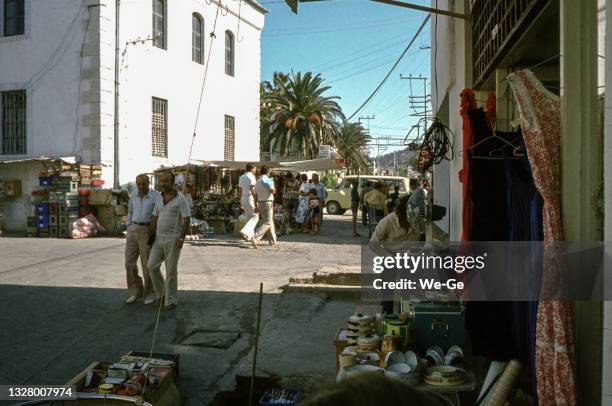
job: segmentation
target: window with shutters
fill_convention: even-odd
[[[167,146],[168,133],[167,118],[167,107],[168,103],[167,100],[153,97],[152,100],[152,155],[155,157],[168,157]]]
[[[3,36],[9,36],[22,35],[25,31],[25,7],[24,0],[3,0]]]
[[[224,160],[229,161],[233,161],[235,156],[235,118],[232,116],[225,115],[225,127],[224,150]]]
[[[0,92],[0,119],[1,125],[0,129],[1,149],[2,155],[26,155],[26,91],[22,90],[12,91]]]
[[[165,0],[153,0],[153,33],[152,31],[153,39],[153,45],[162,49],[167,49],[166,38],[166,19],[167,5]]]
[[[192,61],[203,65],[204,57],[204,34],[204,22],[202,17],[197,13],[193,13],[192,18]]]
[[[228,30],[225,33],[225,73],[230,76],[234,76],[235,68],[234,64],[235,60],[235,45],[234,36],[232,32]]]

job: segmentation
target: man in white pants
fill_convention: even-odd
[[[270,245],[276,245],[276,237],[273,213],[275,188],[273,179],[270,177],[271,173],[271,168],[264,167],[261,168],[261,176],[255,186],[255,192],[257,196],[258,208],[262,216],[263,224],[256,230],[255,234],[251,240],[252,244],[256,249],[260,239],[267,234],[269,235],[269,241]]]
[[[161,195],[157,197],[149,230],[149,243],[153,245],[149,256],[148,267],[156,297],[159,301],[165,295],[165,305],[164,310],[171,310],[176,307],[178,286],[177,269],[180,253],[183,246],[184,238],[190,229],[190,209],[186,197],[175,190],[175,181],[173,173],[163,173],[160,178]],[[162,261],[165,263],[166,273],[166,283],[160,269]]]
[[[255,204],[256,200],[255,188],[256,180],[255,174],[257,169],[254,164],[250,163],[246,165],[246,171],[239,179],[239,186],[241,190],[241,206],[243,209],[247,222],[241,230],[241,234],[245,240],[250,241],[254,235],[254,231],[259,219],[258,212]]]
[[[142,297],[144,300],[144,304],[151,304],[154,300],[152,296],[152,284],[147,266],[150,251],[151,247],[147,244],[148,238],[148,231],[156,199],[158,198],[159,192],[149,189],[149,180],[148,176],[144,174],[140,174],[136,178],[137,191],[131,193],[128,205],[127,224],[127,234],[125,252],[125,264],[128,293],[129,296],[125,302],[129,304],[134,303]],[[143,277],[139,277],[137,263],[139,256],[141,264]]]

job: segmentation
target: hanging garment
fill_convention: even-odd
[[[560,98],[546,89],[530,70],[522,70],[508,76],[508,80],[514,93],[519,110],[524,139],[533,174],[534,182],[544,201],[543,214],[543,231],[544,241],[563,241],[563,235],[559,186],[560,182],[559,155],[560,119]],[[571,308],[568,302],[544,300],[539,303],[537,314],[536,335],[536,369],[538,400],[541,406],[563,406],[576,405],[576,381],[574,373],[574,360],[571,319]],[[544,257],[544,268],[547,272],[558,268],[554,255],[549,255],[547,246]],[[545,275],[541,285],[546,286]]]
[[[471,208],[469,230],[469,241],[506,241],[508,234],[508,218],[506,200],[504,160],[494,160],[478,159],[471,156],[470,150],[466,149],[465,153],[469,170],[467,178],[469,204]],[[466,328],[470,336],[473,353],[494,360],[507,361],[515,357],[511,331],[512,321],[512,310],[510,302],[475,302],[469,301],[466,305]],[[490,137],[493,133],[486,114],[482,108],[468,109],[466,113],[469,120],[469,126],[471,133],[471,146]],[[502,137],[511,139],[513,135],[498,133]],[[490,144],[489,147],[497,147],[497,144]],[[482,278],[488,277],[483,274]]]
[[[531,169],[524,144],[520,142],[519,150],[523,156],[521,160],[509,159],[505,161],[509,224],[509,241],[543,241],[542,218],[543,200],[534,183]],[[522,301],[512,303],[512,327],[513,341],[518,359],[526,365],[530,366],[533,395],[537,400],[535,365],[536,318],[538,305],[538,301]],[[519,279],[521,289],[527,286],[534,288],[534,297],[539,291],[539,271],[542,267],[541,256],[537,250],[532,251],[533,256],[526,256],[519,246],[515,255],[509,255],[509,263],[507,269],[523,269],[525,276]],[[533,247],[538,248],[537,242]]]
[[[468,150],[473,145],[471,124],[468,112],[477,109],[474,90],[466,88],[461,93],[461,105],[460,112],[463,119],[463,167],[459,174],[459,180],[462,184],[462,232],[461,241],[470,241],[472,207],[469,192],[469,161]]]

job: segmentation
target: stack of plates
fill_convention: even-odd
[[[460,385],[464,383],[466,379],[466,372],[462,369],[450,366],[435,366],[427,369],[423,380],[428,384],[438,386],[451,386]]]

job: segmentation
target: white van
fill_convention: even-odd
[[[329,214],[342,214],[351,207],[351,184],[355,179],[359,179],[358,191],[361,195],[361,191],[366,184],[381,183],[389,185],[392,193],[394,185],[399,185],[399,191],[400,197],[409,193],[409,178],[393,176],[359,175],[348,175],[339,182],[338,186],[332,189],[327,189],[326,209]]]

